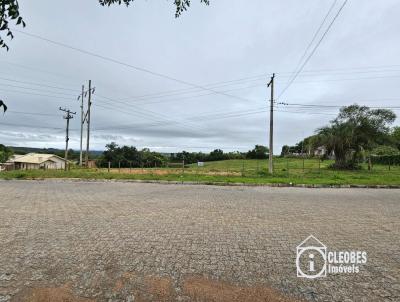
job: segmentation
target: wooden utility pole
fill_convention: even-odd
[[[91,99],[92,95],[94,92],[95,88],[92,88],[91,85],[91,80],[89,80],[88,97],[88,106],[86,114],[85,119],[87,123],[87,141],[85,159],[86,167],[89,167],[89,155],[90,137],[90,131],[91,111]]]
[[[271,87],[270,109],[270,117],[269,144],[269,173],[273,175],[273,117],[274,97],[274,82],[275,74],[273,74],[270,81],[267,86],[268,87],[272,86]]]
[[[72,112],[68,109],[63,108],[59,107],[59,110],[65,112],[66,112],[66,114],[63,118],[67,120],[66,129],[66,140],[65,155],[64,160],[65,158],[65,165],[64,170],[67,171],[68,159],[68,151],[69,133],[69,120],[73,118],[73,115],[77,114],[74,112]]]
[[[83,160],[83,135],[84,117],[84,93],[85,93],[84,89],[84,85],[82,85],[82,92],[80,96],[79,95],[78,100],[81,100],[81,107],[80,105],[81,111],[81,115],[80,132],[80,157],[79,164],[82,168]]]

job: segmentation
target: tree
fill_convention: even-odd
[[[136,148],[132,146],[124,146],[120,147],[114,142],[110,142],[112,143],[106,145],[106,149],[103,153],[101,157],[97,161],[97,165],[101,167],[107,167],[109,162],[111,165],[111,167],[119,167],[123,168],[134,167],[152,167],[156,166],[159,167],[165,165],[167,159],[161,154],[156,152],[152,152],[146,148],[140,151]]]
[[[0,163],[3,163],[7,161],[13,154],[13,153],[12,149],[5,146],[1,144],[0,145]]]
[[[178,18],[181,14],[182,12],[186,11],[189,6],[190,8],[190,4],[191,0],[174,0],[174,4],[176,7],[175,17]],[[114,4],[118,4],[119,5],[124,4],[128,6],[135,0],[99,0],[99,3],[103,6],[109,6]],[[200,2],[209,5],[209,0],[200,0]]]
[[[394,147],[395,145],[400,151],[400,126],[399,126],[392,128],[391,137]]]
[[[9,26],[10,21],[15,21],[16,25],[22,25],[24,28],[26,25],[21,15],[20,17],[18,0],[0,0],[0,48],[5,48],[8,52],[9,48],[3,38],[3,33],[12,40],[14,36]],[[178,18],[182,13],[187,10],[190,5],[191,0],[174,0],[174,4],[176,8],[175,17]],[[124,4],[128,6],[135,1],[133,0],[98,0],[100,5],[104,6],[119,5]],[[209,5],[209,0],[200,0],[200,2]]]
[[[0,108],[3,107],[4,113],[6,112],[7,108],[7,107],[1,99],[0,101]]]
[[[21,15],[20,17],[18,0],[0,0],[0,48],[5,48],[8,52],[9,47],[6,43],[3,38],[3,33],[12,40],[14,36],[9,26],[10,21],[15,21],[16,25],[22,25],[24,28],[26,25]],[[177,18],[190,6],[191,0],[174,0],[174,4],[176,7],[175,17]],[[110,6],[115,4],[119,5],[124,4],[128,7],[135,0],[98,0],[101,6]],[[7,109],[4,103],[0,99],[0,107],[4,106],[4,113]],[[200,2],[209,5],[209,0],[200,0]]]
[[[268,158],[268,155],[269,151],[268,147],[260,145],[255,145],[255,147],[254,149],[247,152],[246,157],[246,158],[251,159],[264,159]]]
[[[400,152],[398,149],[391,146],[383,145],[382,145],[373,149],[371,152],[372,155],[383,156],[391,156],[400,154]]]
[[[13,39],[13,34],[9,27],[9,23],[14,20],[17,25],[22,24],[25,28],[25,23],[19,13],[19,6],[17,0],[0,0],[0,47],[5,48],[8,52],[9,48],[2,37],[2,33],[5,33],[7,37],[10,37],[10,39]]]
[[[281,151],[281,157],[283,157],[289,154],[290,148],[288,145],[283,145]]]
[[[209,155],[208,160],[211,161],[215,161],[224,160],[225,158],[223,151],[220,149],[216,149],[212,151]]]
[[[355,104],[350,106],[341,108],[338,117],[332,121],[330,125],[322,128],[318,130],[318,138],[320,142],[326,146],[328,153],[333,151],[335,155],[335,163],[333,167],[341,169],[351,168],[355,168],[357,160],[361,154],[365,151],[371,150],[378,145],[382,145],[389,140],[390,129],[389,125],[393,123],[396,117],[393,111],[385,109],[378,109],[372,110],[368,107]]]

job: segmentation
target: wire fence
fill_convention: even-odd
[[[111,173],[146,174],[157,174],[161,175],[174,174],[186,174],[224,176],[249,177],[269,177],[271,176],[268,170],[268,160],[226,160],[228,161],[206,162],[190,164],[180,163],[170,163],[161,167],[146,167],[112,168],[110,163],[108,168],[99,169]],[[274,160],[274,171],[273,176],[278,177],[315,177],[322,174],[333,176],[340,172],[359,174],[370,173],[377,175],[391,173],[395,174],[400,172],[400,165],[384,164],[373,164],[369,166],[368,163],[360,163],[360,169],[342,171],[329,168],[333,161],[331,160],[323,160],[316,158],[278,158]]]

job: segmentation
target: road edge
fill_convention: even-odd
[[[358,184],[340,185],[312,184],[269,183],[260,184],[254,183],[241,183],[198,181],[179,181],[157,180],[148,180],[126,179],[98,179],[76,178],[11,178],[9,179],[0,179],[0,182],[15,181],[34,181],[79,182],[108,182],[131,183],[145,183],[162,184],[199,185],[228,186],[236,186],[259,187],[283,187],[306,188],[355,188],[378,189],[400,189],[400,185],[362,185]]]

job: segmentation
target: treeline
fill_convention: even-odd
[[[224,152],[220,149],[216,149],[209,153],[183,151],[178,153],[164,154],[157,152],[151,151],[147,148],[140,150],[132,146],[119,146],[114,142],[106,145],[106,149],[96,162],[98,167],[108,167],[108,163],[113,168],[119,167],[123,168],[132,167],[162,167],[166,166],[170,163],[181,163],[190,164],[198,162],[215,161],[235,159],[266,159],[268,156],[268,148],[260,145],[256,145],[255,148],[246,152]]]
[[[120,147],[114,142],[111,143],[106,145],[106,149],[101,156],[97,159],[96,163],[98,167],[107,167],[109,162],[113,168],[119,167],[123,168],[132,167],[160,167],[165,166],[169,159],[164,155],[157,152],[153,152],[146,148],[139,151],[136,147],[130,146],[124,146]]]
[[[315,135],[306,138],[294,146],[283,146],[281,156],[311,156],[334,157],[335,161],[330,167],[337,169],[356,169],[360,168],[359,163],[373,161],[388,164],[391,162],[396,163],[397,159],[400,154],[400,126],[391,127],[396,118],[396,114],[392,110],[384,109],[376,109],[355,104],[341,108],[337,117],[324,127],[317,129]]]
[[[222,149],[216,149],[209,153],[195,152],[188,152],[184,151],[176,154],[171,154],[170,159],[171,162],[184,162],[188,164],[199,162],[216,161],[224,160],[243,159],[264,159],[268,158],[268,154],[269,150],[267,147],[260,145],[256,145],[255,148],[246,152],[241,152],[237,151],[224,153]]]
[[[371,162],[374,164],[393,165],[400,165],[400,154],[396,155],[372,155],[371,158]]]

